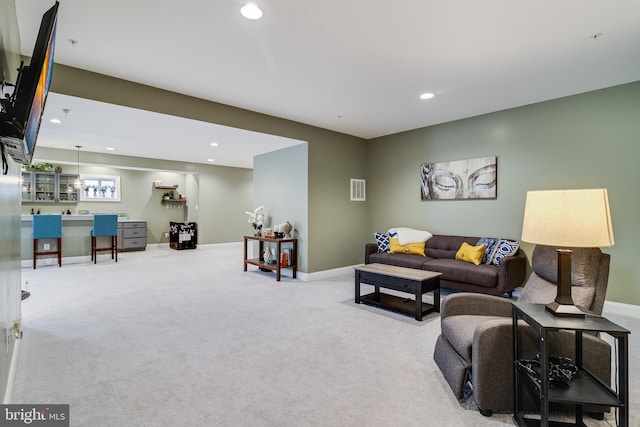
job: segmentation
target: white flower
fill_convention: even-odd
[[[260,206],[254,210],[254,212],[245,211],[246,214],[249,215],[248,221],[251,225],[252,223],[253,228],[258,228],[262,227],[264,219],[264,216],[262,212],[263,212],[264,206]]]

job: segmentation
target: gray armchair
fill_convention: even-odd
[[[470,385],[475,403],[483,415],[490,416],[495,411],[509,411],[513,410],[512,311],[511,299],[471,293],[460,293],[447,296],[441,304],[441,333],[435,345],[434,359],[457,398],[462,401],[466,384]],[[572,257],[572,296],[575,304],[588,309],[596,314],[602,314],[608,280],[610,256],[595,248],[575,248]],[[535,303],[547,303],[553,301],[556,295],[557,267],[556,248],[538,245],[534,250],[532,257],[533,271],[523,289],[519,301]],[[609,344],[595,336],[585,334],[583,341],[583,365],[608,385],[611,381],[611,350]],[[549,336],[551,355],[570,357],[575,360],[574,335],[569,331],[559,331]],[[539,347],[536,335],[526,323],[518,324],[519,333],[523,340],[521,350],[524,358],[534,359]],[[602,413],[609,408],[593,406],[585,408],[587,412]],[[525,408],[536,409],[538,404],[530,397],[524,402]]]

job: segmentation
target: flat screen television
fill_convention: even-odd
[[[29,66],[21,66],[14,91],[8,101],[4,103],[0,123],[0,138],[7,153],[18,163],[27,164],[31,163],[51,81],[54,61],[54,54],[57,14],[59,2],[56,2],[43,16]]]

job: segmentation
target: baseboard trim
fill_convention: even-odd
[[[355,265],[351,266],[347,266],[329,270],[325,270],[312,273],[298,273],[298,277],[305,281],[323,280],[335,277],[344,275],[353,274]]]
[[[20,340],[14,340],[13,350],[11,356],[11,361],[7,379],[7,382],[4,395],[3,404],[11,404],[13,397],[13,393],[17,368],[18,352]]]
[[[636,318],[640,318],[640,306],[610,301],[605,301],[603,308],[603,314],[605,315],[610,314],[621,315]]]

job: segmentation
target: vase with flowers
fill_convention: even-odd
[[[260,236],[263,225],[264,219],[264,213],[263,215],[264,206],[260,206],[252,212],[246,211],[245,213],[249,216],[248,221],[253,228],[253,232],[254,236]]]

